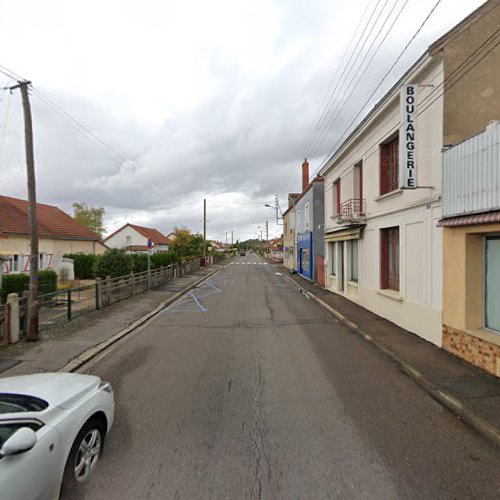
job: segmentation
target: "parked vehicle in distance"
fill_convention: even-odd
[[[240,256],[245,256],[246,255],[245,251],[240,251]]]
[[[69,491],[88,479],[95,469],[102,452],[106,436],[112,426],[114,415],[114,398],[111,385],[96,376],[70,373],[41,373],[0,379],[0,496],[2,500],[58,499],[62,488]]]

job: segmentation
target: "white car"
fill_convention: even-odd
[[[105,438],[112,424],[114,415],[114,399],[111,385],[96,376],[68,373],[41,373],[0,379],[0,500],[50,500],[59,498],[62,483],[64,490],[70,490],[87,480],[93,471],[102,452]]]

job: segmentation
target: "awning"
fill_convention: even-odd
[[[473,214],[442,219],[438,223],[438,227],[452,227],[470,225],[480,224],[495,223],[500,222],[500,211],[496,211],[494,212],[489,212],[485,213]]]
[[[345,241],[348,240],[360,239],[363,227],[356,227],[330,233],[325,234],[324,238],[325,242]]]

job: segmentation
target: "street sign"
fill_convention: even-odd
[[[154,244],[151,238],[148,238],[147,243],[148,248],[151,249],[154,245]]]

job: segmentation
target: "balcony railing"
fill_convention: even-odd
[[[336,219],[337,223],[342,225],[349,224],[360,223],[364,223],[365,219],[366,199],[361,199],[356,198],[354,199],[350,199],[340,204],[339,210],[338,214],[332,216],[332,218]]]

